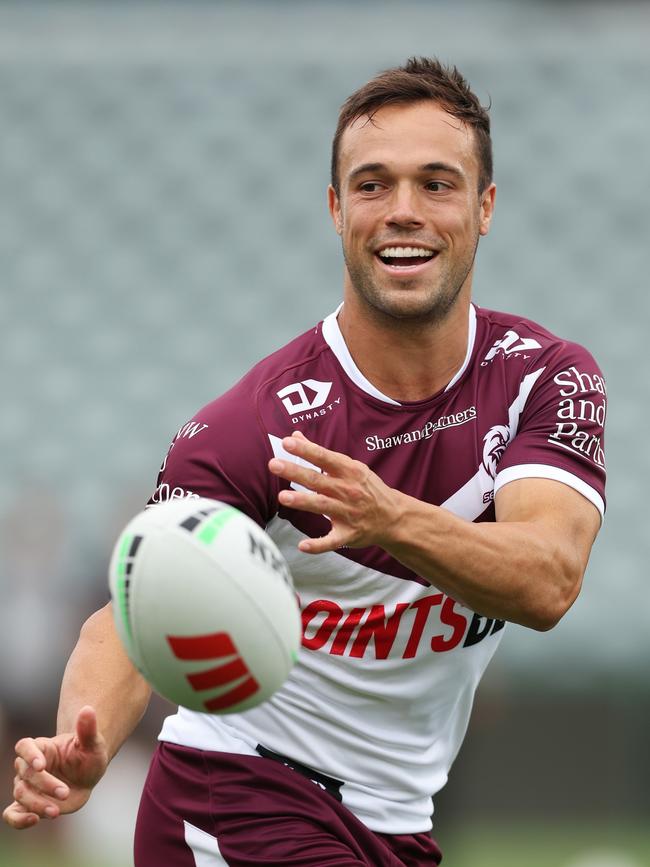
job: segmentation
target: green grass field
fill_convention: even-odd
[[[495,829],[473,827],[464,835],[458,831],[441,840],[445,867],[650,867],[650,822],[647,828],[642,828],[639,824],[613,827],[608,825],[559,827],[554,825],[522,826]]]
[[[445,854],[444,867],[650,867],[650,827],[644,828],[638,825],[612,827],[605,825],[566,828],[550,825],[528,825],[509,828],[484,828],[472,826],[462,833],[458,830],[444,834],[441,840]],[[4,833],[0,842],[0,867],[133,867],[130,863],[114,863],[100,855],[97,859],[78,861],[62,854],[57,857],[51,850],[36,851],[22,841],[15,847]]]

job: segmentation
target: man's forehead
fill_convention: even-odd
[[[346,174],[356,162],[385,162],[392,154],[401,161],[413,160],[422,163],[454,160],[464,165],[468,172],[478,167],[473,129],[432,101],[402,105],[392,105],[381,108],[371,116],[363,115],[356,119],[344,130],[341,140],[340,155],[342,174]]]

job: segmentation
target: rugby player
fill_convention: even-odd
[[[466,731],[475,689],[510,620],[537,630],[552,629],[576,599],[604,509],[603,429],[606,385],[590,353],[520,316],[480,308],[470,300],[478,239],[488,233],[495,205],[489,116],[458,71],[430,59],[412,59],[403,66],[380,74],[353,94],[343,106],[334,140],[329,207],[345,261],[342,305],[317,325],[255,366],[242,380],[181,428],[164,462],[151,504],[173,496],[207,496],[233,504],[266,528],[288,560],[300,599],[304,630],[302,653],[287,683],[271,700],[246,713],[217,716],[181,710],[165,721],[143,794],[135,833],[136,867],[224,865],[420,865],[440,863],[441,853],[432,835],[432,798],[443,786]],[[56,737],[25,738],[16,745],[14,799],[3,818],[16,829],[80,808],[145,710],[150,689],[125,658],[107,606],[87,620],[64,674]]]

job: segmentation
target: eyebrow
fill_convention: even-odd
[[[419,167],[418,171],[422,173],[442,171],[451,174],[460,178],[465,178],[464,172],[456,166],[440,161],[425,164]],[[386,171],[388,167],[382,163],[377,162],[373,163],[366,163],[354,168],[347,177],[351,180],[363,174]]]

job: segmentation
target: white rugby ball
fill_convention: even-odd
[[[109,581],[117,631],[133,664],[160,695],[186,708],[209,713],[228,713],[244,711],[265,701],[284,683],[296,659],[301,639],[300,615],[288,566],[274,542],[253,520],[231,506],[205,498],[175,499],[149,508],[132,518],[116,542],[109,569]]]

